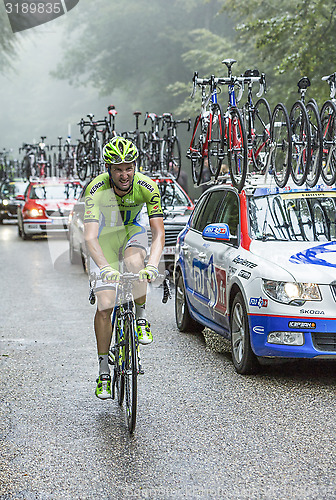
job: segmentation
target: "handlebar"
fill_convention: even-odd
[[[210,78],[205,78],[203,79],[198,77],[198,72],[195,72],[192,80],[193,84],[193,89],[190,97],[193,98],[196,92],[197,86],[203,87],[208,86],[210,87],[210,93],[218,85],[237,85],[239,88],[239,92],[236,98],[239,102],[243,93],[245,84],[252,85],[255,83],[259,83],[259,89],[256,95],[257,97],[261,97],[262,94],[267,92],[266,85],[266,77],[264,73],[260,74],[258,70],[248,70],[242,75],[238,77],[232,76],[215,78],[213,74]]]
[[[162,303],[166,303],[169,297],[170,300],[172,297],[169,280],[169,272],[165,270],[165,274],[159,274],[156,279],[163,279],[163,292]],[[132,282],[139,281],[139,273],[134,273],[126,272],[120,274],[120,278],[118,284],[127,283]],[[89,277],[90,289],[89,300],[92,305],[95,303],[95,295],[93,289],[97,280],[100,276],[95,273],[91,273]]]

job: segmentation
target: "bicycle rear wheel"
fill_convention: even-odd
[[[278,103],[273,111],[271,125],[271,141],[273,149],[271,161],[273,174],[276,182],[279,187],[284,187],[288,180],[290,174],[291,162],[291,148],[290,125],[288,114],[286,108],[282,103]]]
[[[87,158],[86,147],[85,143],[80,142],[77,147],[76,150],[76,160],[77,174],[80,180],[84,181],[86,179],[87,175],[88,165]]]
[[[323,154],[322,159],[321,174],[324,181],[329,186],[335,183],[336,177],[336,153],[334,141],[336,134],[336,106],[332,101],[328,100],[323,105],[321,111],[322,136],[323,138]]]
[[[233,108],[230,112],[230,116],[227,127],[227,140],[228,162],[229,170],[232,183],[240,192],[243,189],[247,172],[248,156],[247,137],[241,114],[238,109]]]
[[[255,105],[252,116],[252,159],[254,168],[257,172],[264,173],[267,165],[269,154],[270,133],[271,119],[271,110],[268,102],[265,98],[260,98]]]
[[[213,175],[217,178],[220,172],[222,163],[224,158],[224,136],[223,129],[224,131],[223,118],[223,112],[219,103],[213,107],[213,112],[211,124],[209,126],[208,131],[209,135],[208,140],[208,159],[209,169],[212,175]]]
[[[305,182],[310,165],[311,159],[311,138],[309,120],[305,105],[300,101],[296,101],[292,107],[290,113],[290,117],[292,148],[291,169],[291,173],[294,183],[300,186]]]
[[[162,146],[162,163],[165,170],[175,178],[175,180],[178,180],[180,174],[181,166],[181,153],[180,144],[178,138],[174,137],[169,141],[163,141]]]
[[[322,126],[318,109],[316,105],[311,99],[306,106],[309,121],[311,141],[311,160],[307,175],[306,182],[309,187],[315,186],[320,176],[321,172],[322,161],[323,151],[323,147]]]
[[[204,160],[202,156],[203,148],[203,142],[202,129],[201,118],[199,115],[195,120],[193,131],[192,138],[188,152],[187,157],[191,160],[192,176],[193,181],[196,186],[199,186],[202,176]]]
[[[136,425],[137,401],[137,380],[138,372],[135,333],[135,322],[132,316],[126,316],[124,323],[125,345],[125,369],[124,373],[125,383],[125,395],[126,413],[128,428],[130,433],[133,433]]]

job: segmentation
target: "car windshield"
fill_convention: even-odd
[[[160,191],[161,197],[162,208],[164,209],[170,207],[185,207],[190,205],[189,199],[180,187],[179,185],[169,180],[162,180],[157,183]]]
[[[287,193],[250,198],[248,208],[249,212],[250,234],[253,239],[262,240],[295,241],[330,241],[336,239],[336,192],[311,192],[303,192]]]
[[[65,184],[55,184],[45,185],[37,184],[32,186],[30,194],[30,199],[46,199],[50,200],[55,199],[76,199],[82,187],[78,184],[70,183]]]
[[[1,190],[1,194],[5,195],[6,196],[16,196],[22,194],[24,194],[27,183],[22,183],[18,182],[18,183],[7,183],[2,185]]]

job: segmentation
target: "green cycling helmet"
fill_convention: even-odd
[[[105,145],[103,149],[103,158],[106,164],[113,164],[130,163],[135,161],[139,155],[137,147],[129,140],[119,136],[113,138],[110,142]]]

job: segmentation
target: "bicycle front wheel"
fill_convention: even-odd
[[[228,162],[229,170],[232,183],[240,192],[243,189],[247,173],[248,153],[247,140],[246,133],[241,114],[238,109],[233,108],[230,112],[230,116],[228,120],[227,129],[227,140]]]
[[[85,143],[80,142],[77,147],[76,152],[76,160],[77,174],[80,180],[84,181],[86,179],[87,175],[88,166],[87,161],[87,156],[86,152]]]
[[[311,159],[311,138],[308,114],[305,107],[301,101],[297,101],[291,108],[290,117],[292,148],[291,169],[291,173],[294,183],[300,186],[305,182],[310,165]]]
[[[218,105],[214,105],[213,112],[209,126],[208,131],[209,136],[208,139],[208,159],[209,169],[212,175],[213,175],[217,178],[220,172],[224,156],[224,145],[223,122],[223,113],[220,104],[216,104]]]
[[[309,121],[311,141],[311,160],[310,165],[308,169],[307,175],[306,182],[309,187],[314,187],[318,181],[321,173],[322,160],[323,152],[323,146],[322,127],[319,112],[317,106],[313,100],[310,100],[306,106]]]
[[[336,135],[336,106],[332,101],[328,100],[323,105],[321,111],[321,118],[323,142],[323,152],[321,174],[324,181],[329,186],[335,183],[336,177],[336,156],[335,143],[334,143]]]
[[[162,146],[162,163],[165,170],[175,178],[175,180],[178,180],[180,174],[181,166],[181,153],[180,144],[178,139],[179,138],[175,137],[169,141],[163,141]]]
[[[132,316],[126,316],[124,323],[125,345],[125,370],[124,374],[125,384],[125,395],[126,413],[128,428],[130,433],[133,433],[136,425],[137,401],[137,378],[138,372],[137,353],[137,349],[135,335],[135,322]]]
[[[110,351],[109,356],[110,362],[114,365],[113,386],[113,397],[116,390],[116,393],[118,404],[121,406],[124,400],[125,386],[125,380],[123,371],[124,367],[125,351],[123,344],[122,346],[123,341],[121,329],[120,324],[121,324],[120,315],[119,309],[118,309],[115,316],[114,323],[114,342],[113,346]]]
[[[199,186],[202,176],[204,160],[202,156],[203,150],[203,142],[201,117],[200,116],[196,118],[194,125],[191,143],[187,155],[189,159],[190,157],[191,163],[192,173],[192,177],[194,185]]]
[[[265,98],[260,98],[255,105],[252,116],[252,160],[255,171],[262,173],[265,173],[269,155],[270,132],[271,120],[271,110],[268,102]]]
[[[291,148],[290,125],[288,113],[285,107],[282,103],[278,103],[273,111],[271,125],[271,138],[272,148],[273,148],[271,161],[273,174],[276,182],[279,187],[284,187],[288,180],[290,174],[291,162]]]

